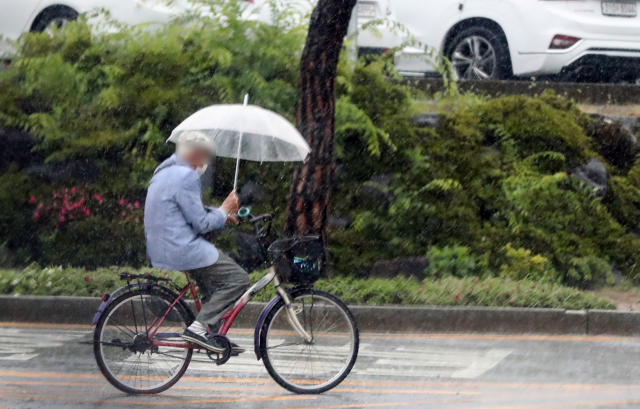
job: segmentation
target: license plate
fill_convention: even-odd
[[[625,17],[637,17],[637,2],[608,2],[604,1],[606,2],[602,2],[602,11],[604,15],[612,16]]]
[[[376,15],[376,4],[374,3],[373,3],[362,2],[358,3],[358,16],[361,17],[375,17]]]

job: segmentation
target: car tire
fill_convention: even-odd
[[[504,37],[487,28],[480,26],[474,26],[466,29],[457,34],[450,42],[445,53],[453,65],[456,78],[460,80],[477,80],[506,79],[512,76],[511,62],[508,45]]]
[[[63,27],[70,22],[76,20],[79,14],[73,9],[66,7],[53,7],[43,11],[36,19],[31,29],[32,32],[43,32],[52,26],[59,28]]]

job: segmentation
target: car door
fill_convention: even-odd
[[[443,41],[449,29],[458,22],[461,14],[460,7],[462,0],[391,0],[391,5],[395,13],[397,21],[408,29],[411,34],[419,41],[438,51],[442,51]],[[415,72],[425,72],[435,70],[432,66],[419,57],[424,52],[417,47],[406,47],[398,57],[396,65],[400,71]],[[402,42],[406,42],[410,38],[403,34]]]
[[[28,24],[31,20],[41,0],[0,0],[0,34],[3,38],[0,41],[0,54],[11,52],[11,48],[9,44],[6,40],[15,40],[25,31],[29,29]]]

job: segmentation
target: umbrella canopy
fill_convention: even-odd
[[[248,105],[248,93],[242,106],[238,104],[209,106],[196,112],[180,124],[172,133],[167,142],[177,143],[181,133],[195,131],[200,132],[211,138],[216,145],[216,152],[217,156],[237,159],[234,183],[234,191],[237,186],[240,159],[263,162],[268,161],[304,161],[311,150],[302,136],[292,124],[279,114],[256,106]]]
[[[222,157],[241,159],[262,162],[285,161],[304,161],[310,151],[308,144],[294,126],[282,116],[276,113],[257,106],[235,104],[210,106],[196,112],[174,129],[168,141],[176,143],[181,134],[186,131],[200,131],[212,139],[216,145],[216,155]]]

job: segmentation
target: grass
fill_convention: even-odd
[[[335,277],[321,280],[316,284],[316,288],[331,292],[348,303],[374,305],[391,305],[473,306],[496,307],[561,308],[574,310],[587,309],[615,309],[616,305],[608,299],[589,292],[584,292],[564,286],[498,278],[483,279],[471,278],[458,278],[428,279],[422,282],[408,278],[382,279],[357,279],[349,277]],[[27,295],[99,296],[103,293],[110,293],[125,284],[119,278],[118,274],[123,271],[139,273],[150,273],[170,278],[182,287],[186,282],[183,273],[149,268],[138,270],[113,267],[89,271],[77,268],[50,267],[42,268],[34,264],[21,271],[9,270],[0,270],[0,294]],[[255,301],[267,301],[275,295],[274,287],[270,286],[255,296]],[[251,274],[252,283],[257,281],[265,272],[256,272]]]

